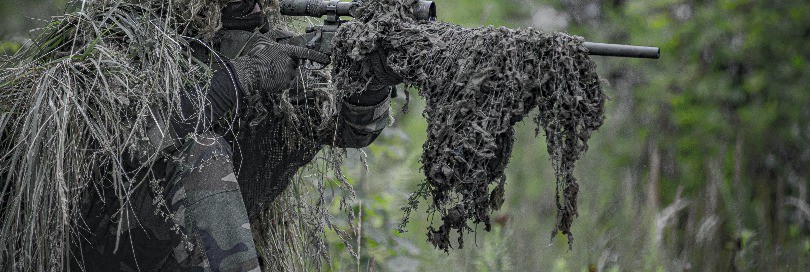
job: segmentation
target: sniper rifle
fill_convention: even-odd
[[[341,2],[337,0],[280,0],[280,11],[282,15],[293,16],[307,16],[320,18],[325,15],[324,25],[307,27],[305,35],[292,38],[288,43],[302,46],[328,54],[332,53],[331,42],[339,26],[346,21],[340,19],[341,16],[351,17],[352,10],[359,4],[355,1],[349,2]],[[660,55],[660,48],[654,47],[601,43],[585,42],[581,44],[587,49],[589,55],[658,59]],[[436,21],[436,4],[432,1],[419,0],[414,8],[414,14],[418,20],[429,21]]]

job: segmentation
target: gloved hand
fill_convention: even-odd
[[[389,55],[388,51],[382,48],[373,52],[367,56],[368,65],[375,77],[368,89],[379,89],[390,86],[394,86],[402,83],[402,78],[393,71],[387,63],[387,59]]]
[[[233,69],[237,76],[240,86],[245,93],[254,93],[258,91],[266,92],[271,91],[279,91],[289,88],[296,74],[296,70],[300,59],[305,59],[324,64],[329,64],[331,60],[329,56],[320,52],[302,47],[285,44],[280,44],[273,41],[266,37],[262,36],[259,40],[247,54],[231,61]]]
[[[374,76],[369,84],[367,89],[359,93],[356,93],[346,98],[346,102],[356,106],[368,106],[377,105],[385,101],[393,90],[390,88],[403,82],[401,77],[394,72],[387,63],[388,52],[382,48],[367,55],[366,64],[367,69],[370,69]]]

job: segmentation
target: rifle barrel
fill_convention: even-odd
[[[660,55],[660,49],[657,47],[635,46],[631,45],[611,44],[603,43],[583,42],[583,46],[588,49],[589,55],[610,56],[636,58],[642,58],[659,59]]]

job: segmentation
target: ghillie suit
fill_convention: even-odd
[[[524,118],[534,107],[540,111],[533,121],[545,132],[548,148],[556,174],[557,221],[552,237],[559,231],[568,235],[569,247],[572,242],[571,223],[577,212],[576,196],[580,187],[572,174],[574,164],[587,149],[587,139],[603,123],[605,95],[602,91],[594,64],[587,55],[580,38],[559,33],[545,34],[532,29],[484,28],[465,28],[450,24],[416,21],[411,12],[416,0],[381,0],[367,2],[355,11],[355,19],[341,27],[335,37],[334,78],[339,89],[361,90],[365,79],[374,78],[374,73],[364,66],[365,60],[374,57],[373,52],[381,50],[389,53],[386,60],[393,72],[401,77],[407,85],[415,86],[428,103],[424,114],[428,121],[428,136],[422,157],[423,168],[427,180],[409,201],[408,212],[416,206],[419,197],[431,197],[430,212],[440,212],[443,223],[439,228],[429,227],[428,241],[444,251],[450,247],[449,232],[457,229],[459,246],[463,246],[463,230],[472,231],[466,222],[485,223],[486,230],[490,230],[490,214],[504,203],[504,173],[514,142],[513,125]]]
[[[324,143],[340,147],[358,144],[341,137],[354,132],[350,117],[360,118],[368,114],[367,107],[383,105],[388,100],[356,109],[340,100],[343,96],[318,90],[309,93],[310,82],[267,96],[250,94],[244,115],[226,116],[221,124],[215,124],[201,112],[183,112],[184,97],[193,96],[194,108],[206,108],[205,94],[217,72],[214,63],[221,63],[219,55],[211,54],[208,60],[193,56],[200,50],[208,50],[220,27],[220,12],[228,1],[184,0],[172,1],[122,0],[118,1],[83,1],[73,4],[77,11],[55,19],[30,45],[26,46],[0,74],[0,213],[0,268],[18,271],[62,270],[83,258],[73,246],[93,239],[88,233],[95,229],[110,230],[112,242],[96,249],[114,253],[133,249],[132,242],[156,237],[188,234],[175,220],[178,215],[174,196],[186,196],[165,176],[167,172],[179,172],[222,181],[234,181],[232,174],[208,165],[233,166],[231,160],[252,152],[239,145],[282,148],[273,150],[302,152],[299,160],[287,166],[297,169],[311,159]],[[206,133],[191,134],[175,139],[167,130],[155,129],[176,121],[209,130],[220,129],[229,142]],[[263,220],[259,214],[265,205],[245,194],[245,202],[251,202],[251,223]],[[133,235],[151,224],[163,224],[171,230],[164,233],[147,232],[145,237]],[[268,193],[256,195],[270,202],[287,184],[257,189]],[[239,187],[265,177],[263,173],[246,173],[238,179]],[[190,169],[156,169],[168,161]],[[282,125],[312,126],[316,132],[299,133],[296,128]],[[256,135],[266,127],[266,135],[282,137],[277,143]],[[278,162],[271,158],[248,157],[257,164]],[[359,142],[365,145],[376,136],[372,130]],[[273,178],[290,177],[295,171],[286,170]],[[208,189],[225,190],[228,186],[212,185],[196,192]],[[275,1],[263,5],[272,14]],[[94,213],[96,204],[103,205],[103,212]],[[228,75],[226,82],[236,81],[234,75]],[[95,226],[92,222],[106,222],[107,226]],[[317,216],[323,216],[323,209],[316,207]],[[274,127],[267,127],[269,121],[278,121]],[[313,225],[323,228],[323,219]],[[363,118],[377,122],[383,118]],[[166,151],[165,146],[173,147],[174,151]],[[98,218],[84,218],[89,214]]]
[[[35,41],[21,50],[14,61],[17,66],[4,68],[2,75],[2,96],[3,124],[1,162],[2,192],[0,202],[2,227],[0,264],[13,270],[43,271],[68,266],[70,241],[81,225],[79,211],[87,191],[105,184],[113,185],[115,198],[123,202],[136,184],[133,173],[125,173],[124,159],[128,149],[145,136],[142,128],[149,125],[147,118],[132,119],[128,116],[169,116],[180,91],[192,83],[205,82],[210,73],[203,66],[193,66],[183,47],[185,39],[175,30],[187,27],[202,19],[181,16],[181,8],[171,1],[159,6],[166,14],[151,13],[148,7],[131,3],[98,1],[84,3],[78,11],[55,19]]]

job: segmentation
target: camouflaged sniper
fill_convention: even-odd
[[[220,15],[228,1],[84,1],[76,4],[77,11],[55,19],[34,42],[16,55],[15,66],[2,69],[2,117],[0,216],[2,224],[0,266],[16,271],[71,270],[110,271],[185,269],[228,271],[259,270],[259,262],[250,229],[251,219],[285,187],[298,167],[310,161],[323,145],[342,147],[368,145],[387,121],[387,87],[374,91],[377,100],[343,98],[340,94],[310,91],[308,79],[272,93],[238,90],[246,95],[240,106],[241,113],[213,121],[209,113],[220,105],[208,100],[209,90],[220,88],[236,91],[234,82],[261,89],[272,85],[243,84],[274,72],[261,65],[247,76],[226,71],[254,69],[228,60],[237,58],[210,53],[223,50]],[[293,48],[273,45],[262,50],[300,55]],[[259,62],[272,67],[285,67],[279,56]],[[254,22],[251,14],[232,23],[238,27]],[[260,34],[265,39],[283,39],[282,35]],[[173,134],[185,126],[191,133],[184,135]],[[268,2],[263,6],[270,12],[275,3]],[[245,39],[240,46],[256,47]],[[252,158],[242,165],[240,157]]]
[[[178,102],[189,88],[203,98],[208,85],[217,66],[216,54],[193,57],[200,49],[221,46],[230,36],[219,35],[221,11],[230,1],[83,1],[80,11],[57,19],[33,45],[18,55],[18,67],[3,70],[3,123],[0,211],[3,218],[0,263],[15,270],[45,270],[85,261],[78,252],[107,256],[99,269],[161,270],[179,266],[242,271],[258,268],[255,249],[243,231],[225,231],[207,223],[226,214],[234,226],[247,224],[286,186],[296,169],[309,162],[323,144],[347,147],[368,145],[385,125],[387,113],[387,98],[366,104],[351,97],[400,81],[418,88],[428,102],[428,139],[423,157],[427,181],[413,197],[431,197],[430,211],[440,213],[443,225],[429,228],[429,241],[441,249],[449,249],[449,231],[470,231],[468,220],[489,226],[489,214],[503,202],[504,175],[514,135],[512,126],[537,106],[536,124],[544,130],[557,176],[558,230],[570,236],[570,225],[576,214],[577,181],[572,174],[574,162],[585,152],[590,134],[602,124],[605,98],[582,38],[524,30],[485,28],[468,29],[444,23],[420,22],[413,10],[425,1],[405,0],[367,1],[355,8],[355,19],[334,32],[334,79],[339,91],[326,100],[297,86],[278,95],[248,95],[245,114],[211,127],[239,133],[195,134],[189,138],[154,141],[154,135],[166,136],[158,128],[180,111]],[[136,254],[120,255],[124,247],[143,240],[158,244],[173,244],[172,252],[149,259],[149,268],[140,267]],[[278,22],[278,2],[262,1],[269,21]],[[77,239],[99,245],[70,250],[70,242]],[[296,36],[277,32],[270,38],[287,43]],[[184,122],[193,122],[205,116],[191,113]],[[265,155],[264,159],[232,164],[243,158],[255,158]],[[330,107],[312,107],[341,97]],[[213,205],[224,210],[202,210]]]

